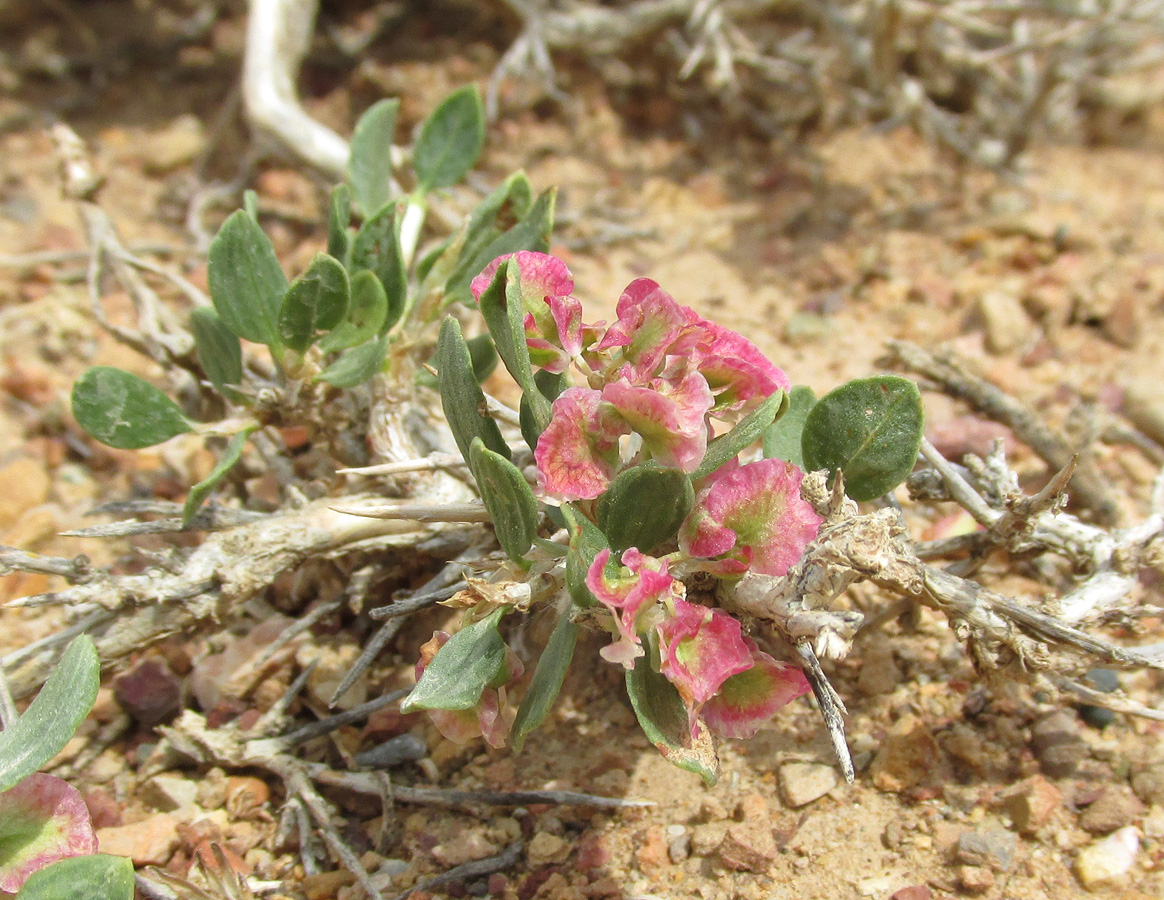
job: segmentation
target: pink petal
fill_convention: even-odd
[[[675,467],[686,472],[693,472],[705,456],[708,434],[706,415],[714,400],[704,378],[697,372],[689,371],[684,375],[671,378],[653,378],[646,384],[634,384],[624,377],[606,385],[602,392],[602,399],[613,407],[621,418],[643,439],[644,448],[663,465]]]
[[[799,493],[803,473],[797,468],[777,459],[766,459],[713,475],[696,500],[695,506],[679,531],[680,548],[690,556],[710,558],[730,553],[733,558],[744,560],[747,550],[750,570],[761,574],[782,575],[799,559],[805,548],[818,532],[820,519]]]
[[[630,430],[603,404],[600,392],[584,387],[573,387],[566,390],[554,401],[551,411],[551,421],[538,440],[535,456],[540,485],[547,494],[560,499],[595,499],[606,489],[612,479],[618,459],[618,438]]]
[[[774,660],[771,656],[756,649],[753,642],[749,641],[754,663],[752,667],[727,679],[718,693],[705,704],[701,711],[701,719],[711,730],[725,737],[744,739],[752,737],[777,711],[794,699],[810,691],[810,685],[799,668]]]
[[[523,298],[526,302],[527,309],[535,305],[533,301],[544,302],[544,298],[552,296],[567,296],[573,292],[574,282],[568,267],[559,259],[553,256],[533,251],[521,251],[495,258],[470,282],[470,289],[475,299],[479,300],[481,295],[488,287],[501,263],[513,257],[519,271]]]
[[[682,584],[668,574],[666,563],[643,554],[635,548],[630,548],[623,553],[622,574],[609,578],[606,569],[612,553],[607,548],[597,554],[588,571],[586,580],[587,586],[598,600],[614,614],[614,622],[617,640],[600,650],[600,655],[608,661],[632,668],[636,659],[644,654],[639,636],[648,629],[651,616],[660,601],[675,598],[682,589]]]
[[[686,329],[700,320],[693,310],[680,305],[652,279],[640,278],[628,285],[617,303],[617,321],[609,327],[601,341],[595,347],[596,351],[622,347],[622,361],[631,366],[632,380],[643,380],[652,376],[662,364],[666,355]]]
[[[702,321],[697,351],[693,352],[698,370],[704,375],[716,396],[716,411],[738,410],[751,401],[765,399],[777,390],[789,390],[791,385],[787,374],[774,365],[747,339],[735,332],[711,322]]]
[[[0,795],[0,890],[16,893],[33,872],[65,858],[96,853],[98,844],[87,807],[79,792],[61,779],[42,773],[34,773]]]

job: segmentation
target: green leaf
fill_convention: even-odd
[[[348,229],[351,218],[351,191],[348,185],[340,183],[333,188],[329,201],[327,254],[337,259],[346,261],[349,250],[350,240]]]
[[[465,249],[446,285],[446,296],[462,302],[473,303],[469,287],[472,280],[495,258],[522,250],[547,251],[553,223],[555,200],[555,192],[551,189],[540,195],[525,217],[508,229],[475,249]]]
[[[377,336],[388,312],[388,300],[379,278],[370,270],[360,270],[350,278],[350,301],[345,319],[317,343],[323,352],[333,352],[356,346]]]
[[[588,608],[597,605],[598,601],[586,585],[586,576],[597,554],[605,549],[609,549],[610,545],[602,531],[591,521],[580,513],[570,504],[565,504],[560,508],[570,530],[570,540],[567,554],[565,571],[567,588],[573,602],[579,607]]]
[[[677,469],[661,467],[653,461],[619,472],[596,506],[598,526],[605,535],[612,549],[618,552],[634,547],[647,554],[660,544],[674,537],[693,506],[694,492],[690,476]]]
[[[392,199],[392,171],[391,148],[399,104],[398,99],[384,99],[374,104],[364,112],[356,124],[351,141],[348,168],[348,179],[352,186],[357,206],[365,217],[370,216]]]
[[[483,691],[503,674],[506,664],[505,645],[498,631],[498,623],[507,610],[502,606],[485,618],[463,628],[455,634],[438,651],[423,673],[415,688],[400,704],[400,712],[407,713],[419,709],[463,710],[475,707]]]
[[[183,507],[182,521],[184,528],[188,525],[208,496],[241,458],[244,447],[250,435],[260,426],[256,423],[233,435],[215,466],[208,476],[190,489]]]
[[[470,461],[470,446],[475,437],[480,437],[487,448],[509,460],[511,452],[494,420],[485,413],[485,399],[472,368],[472,360],[457,320],[449,315],[442,324],[435,359],[438,372],[438,382],[445,416],[464,459]]]
[[[476,85],[470,85],[456,91],[447,97],[424,123],[413,149],[413,163],[420,190],[425,192],[455,184],[473,167],[482,150],[485,134],[485,119],[483,103]]]
[[[707,728],[702,728],[700,738],[692,739],[690,735],[687,710],[676,688],[661,674],[654,669],[651,663],[652,657],[657,655],[653,638],[648,636],[647,641],[651,646],[651,652],[637,659],[633,670],[627,671],[625,676],[627,691],[638,722],[645,735],[668,761],[680,768],[700,775],[709,787],[718,781],[719,763],[713,741]]]
[[[692,480],[697,480],[710,474],[735,457],[744,449],[760,438],[765,431],[787,406],[789,396],[782,390],[777,390],[728,432],[710,441],[704,458],[692,476]]]
[[[317,253],[308,269],[290,285],[283,300],[278,320],[279,333],[286,345],[297,352],[304,353],[321,332],[329,331],[343,321],[349,305],[350,287],[347,273],[340,262],[324,253]]]
[[[198,306],[190,313],[190,327],[195,343],[196,353],[201,366],[211,384],[220,391],[227,385],[237,385],[241,383],[243,374],[241,346],[239,339],[221,320],[212,308]]]
[[[351,388],[363,383],[380,371],[387,356],[388,338],[384,336],[377,339],[348,350],[322,372],[313,378],[314,382],[323,381],[340,388]]]
[[[509,557],[516,562],[522,563],[533,542],[539,519],[538,503],[532,489],[518,468],[505,457],[486,448],[480,437],[475,437],[471,442],[469,463],[483,500],[491,518],[499,544]]]
[[[495,369],[498,361],[498,357],[494,343],[490,335],[482,334],[468,340],[467,344],[470,354],[474,375],[479,384],[484,382]]]
[[[383,287],[388,301],[388,311],[379,329],[382,334],[394,326],[404,312],[407,293],[407,276],[399,238],[398,210],[396,203],[389,203],[363,224],[352,242],[350,269],[353,273],[365,269],[375,272]]]
[[[228,217],[211,243],[207,263],[210,295],[216,310],[225,325],[237,336],[250,341],[274,347],[279,344],[275,323],[288,283],[277,258],[272,244],[253,217],[241,209]]]
[[[480,311],[496,346],[497,351],[507,369],[521,388],[528,393],[536,392],[526,339],[524,302],[520,290],[518,266],[510,266],[510,260],[505,260],[499,266],[491,282],[478,299]]]
[[[100,662],[92,638],[83,634],[72,640],[37,696],[18,720],[0,734],[0,791],[7,790],[43,766],[64,748],[95,703],[100,681]]]
[[[864,501],[881,497],[905,480],[916,462],[924,429],[924,416],[920,392],[914,383],[902,377],[886,375],[851,381],[833,390],[820,399],[807,415],[802,436],[802,450],[806,471],[826,469],[831,472],[843,471],[846,493],[855,500]]]
[[[133,900],[135,893],[134,867],[131,859],[105,854],[94,854],[63,859],[35,872],[29,877],[16,895],[17,900],[106,900]]]
[[[514,752],[521,752],[526,736],[541,725],[546,720],[560,691],[573,658],[577,639],[578,627],[572,620],[573,609],[568,606],[561,614],[548,642],[539,659],[533,675],[521,702],[511,729],[511,741]]]
[[[178,406],[162,391],[135,375],[113,367],[98,366],[86,370],[72,387],[73,414],[79,425],[96,440],[118,449],[140,449],[158,444],[175,436],[192,430],[192,424],[182,413]]]
[[[778,458],[804,469],[804,464],[801,441],[806,419],[816,402],[815,394],[810,387],[799,385],[792,388],[789,394],[789,406],[784,415],[779,417],[765,432],[763,438],[763,453],[766,458]]]

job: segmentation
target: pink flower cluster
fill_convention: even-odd
[[[743,336],[707,321],[644,277],[631,282],[619,299],[615,323],[584,325],[571,274],[561,259],[535,252],[513,254],[509,274],[517,270],[525,312],[524,322],[531,363],[556,374],[576,369],[584,384],[566,388],[553,403],[549,424],[540,436],[534,453],[542,495],[559,502],[596,500],[621,470],[649,460],[693,474],[704,460],[715,419],[730,426],[777,390],[790,388],[788,377]],[[661,670],[686,704],[693,737],[701,722],[725,736],[748,737],[783,705],[810,689],[800,669],[776,661],[743,635],[739,622],[724,612],[687,601],[684,584],[668,572],[676,559],[726,578],[751,572],[783,576],[818,532],[819,518],[799,494],[802,472],[777,458],[742,464],[731,461],[697,483],[696,501],[679,532],[678,551],[661,560],[632,547],[614,564],[609,549],[598,554],[588,572],[587,587],[610,612],[613,642],[600,652],[604,658],[630,669],[647,653],[643,640],[657,647]],[[494,278],[502,256],[471,283],[478,299]]]

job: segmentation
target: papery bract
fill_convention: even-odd
[[[633,381],[643,381],[654,375],[685,330],[699,322],[699,316],[692,310],[679,304],[652,279],[640,278],[632,282],[621,295],[616,308],[618,318],[607,330],[594,349],[598,351],[621,348],[620,364],[623,376]]]
[[[739,410],[757,399],[761,401],[777,390],[790,391],[790,380],[785,372],[771,363],[758,348],[738,333],[708,321],[702,321],[697,349],[691,353],[698,370],[706,379],[716,397],[714,413]]]
[[[61,779],[42,773],[34,773],[0,795],[0,890],[15,893],[33,873],[63,858],[97,853],[98,843],[87,807],[79,792]]]
[[[645,654],[639,636],[649,628],[659,601],[682,597],[683,585],[668,573],[666,563],[643,554],[634,547],[624,551],[622,559],[622,572],[610,578],[606,571],[612,551],[603,548],[595,557],[587,573],[586,584],[595,597],[612,612],[617,638],[613,643],[601,649],[599,654],[607,661],[620,664],[627,668],[633,668],[635,659]]]
[[[722,736],[741,739],[751,738],[765,722],[790,701],[812,690],[800,668],[776,660],[758,649],[752,640],[744,638],[752,657],[753,666],[726,679],[717,694],[705,703],[700,713],[702,721],[713,731]]]
[[[609,485],[618,462],[619,438],[631,430],[603,401],[601,393],[586,387],[573,387],[564,391],[553,403],[550,422],[538,439],[535,456],[541,487],[552,496],[567,500],[597,498]]]
[[[644,448],[660,463],[690,473],[696,469],[706,453],[708,434],[706,416],[713,399],[708,384],[698,372],[689,372],[650,379],[645,385],[634,384],[624,377],[604,386],[601,396],[633,430],[642,437]]]
[[[784,576],[819,530],[820,519],[810,505],[800,497],[801,471],[779,459],[765,459],[713,475],[697,497],[694,508],[680,529],[679,540],[681,549],[690,556],[709,558],[728,555],[754,573]]]
[[[722,611],[677,599],[672,602],[656,628],[660,638],[661,672],[676,688],[687,707],[692,736],[697,735],[697,719],[703,704],[712,698],[728,678],[750,668],[753,662],[738,621]]]

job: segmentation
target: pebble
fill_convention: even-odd
[[[727,829],[727,824],[723,822],[708,822],[694,827],[691,834],[691,851],[698,856],[707,856],[714,852],[724,839]]]
[[[139,789],[140,798],[150,806],[162,812],[171,812],[181,808],[195,805],[198,792],[198,783],[178,775],[168,774],[159,774],[148,779]]]
[[[1079,714],[1083,721],[1094,728],[1101,729],[1105,728],[1113,723],[1115,719],[1115,712],[1107,708],[1090,704],[1080,704],[1079,709]],[[1090,686],[1096,690],[1106,693],[1110,693],[1118,690],[1120,686],[1118,673],[1110,669],[1094,668],[1084,677]]]
[[[1161,398],[1158,378],[1137,378],[1125,386],[1122,411],[1135,426],[1157,442],[1164,442],[1164,402]]]
[[[770,827],[764,822],[746,822],[729,825],[718,849],[720,861],[727,868],[738,871],[765,872],[778,853]]]
[[[635,856],[639,869],[644,872],[658,869],[666,865],[669,858],[669,851],[662,826],[654,825],[648,828],[641,844],[635,852]]]
[[[112,685],[115,698],[122,708],[140,724],[149,727],[162,723],[173,717],[181,708],[182,680],[176,675],[164,659],[152,656],[140,660],[113,679]]]
[[[839,783],[835,769],[831,766],[815,763],[793,762],[781,766],[779,772],[780,791],[785,803],[790,807],[797,808],[807,805],[828,793]]]
[[[861,666],[857,680],[857,688],[864,695],[890,694],[902,681],[902,674],[897,664],[892,650],[887,642],[879,642],[861,654]]]
[[[916,716],[904,716],[895,723],[879,749],[871,766],[871,773],[874,785],[880,790],[897,792],[918,785],[936,770],[940,757],[940,750],[933,736]]]
[[[1044,773],[1053,778],[1066,778],[1074,774],[1087,751],[1076,716],[1068,710],[1057,710],[1039,720],[1032,728],[1031,747]]]
[[[350,872],[343,870],[306,875],[299,884],[307,900],[330,900],[335,897],[339,888],[355,883],[355,876]]]
[[[414,761],[424,758],[428,752],[427,744],[420,736],[410,733],[406,733],[395,736],[367,751],[356,755],[355,762],[362,767],[378,769],[390,769],[409,761]]]
[[[995,877],[990,868],[982,866],[964,865],[958,868],[958,883],[961,888],[968,893],[973,894],[983,893],[995,886]]]
[[[224,794],[224,803],[227,811],[233,819],[248,819],[260,814],[270,799],[270,788],[264,780],[253,776],[231,776],[226,779]]]
[[[126,825],[97,829],[99,852],[116,856],[128,857],[137,865],[165,865],[180,842],[177,828],[180,821],[168,813],[158,813],[139,822]]]
[[[1119,881],[1132,869],[1139,851],[1139,836],[1135,827],[1127,826],[1096,842],[1081,850],[1076,860],[1076,873],[1080,881],[1086,888],[1090,888]]]
[[[431,855],[443,866],[452,867],[487,857],[496,854],[500,848],[486,837],[480,829],[471,829],[459,833],[450,840],[442,842],[432,848]],[[531,842],[531,860],[533,851]]]
[[[563,862],[568,856],[571,848],[569,843],[560,837],[543,832],[538,832],[529,843],[526,851],[528,865],[532,868]]]
[[[302,644],[297,655],[297,663],[304,668],[314,662],[315,666],[308,678],[307,691],[320,705],[329,706],[341,711],[349,710],[367,701],[368,681],[365,676],[359,677],[341,697],[333,699],[336,690],[352,668],[361,651],[355,644],[347,643],[329,645],[318,642]]]
[[[891,895],[890,900],[932,900],[932,894],[929,887],[924,885],[914,885],[903,888],[895,892]]]
[[[1062,793],[1056,786],[1039,774],[1015,786],[1001,796],[1001,805],[1009,815],[1016,829],[1022,834],[1033,834],[1046,824],[1062,802]]]
[[[1145,810],[1144,805],[1128,785],[1115,784],[1105,787],[1099,797],[1080,814],[1079,824],[1082,829],[1093,834],[1107,834],[1131,825],[1143,815]]]
[[[1133,771],[1131,778],[1132,787],[1136,794],[1143,802],[1153,805],[1164,806],[1164,760],[1158,760],[1144,764]]]
[[[665,830],[669,857],[672,863],[677,864],[684,862],[690,855],[691,851],[692,839],[686,828],[680,825],[669,825]]]
[[[193,115],[181,115],[164,128],[146,137],[138,147],[145,172],[152,174],[164,174],[191,162],[205,149],[207,137],[200,118]]]
[[[1010,352],[1022,346],[1031,336],[1031,322],[1019,299],[1010,293],[1002,291],[988,291],[981,296],[978,302],[978,312],[982,319],[986,334],[986,347],[992,354],[1002,354]]]
[[[956,857],[959,862],[972,867],[986,867],[995,871],[1007,871],[1012,867],[1017,843],[1017,835],[1000,828],[986,828],[980,830],[963,832],[959,838],[956,848]]]

